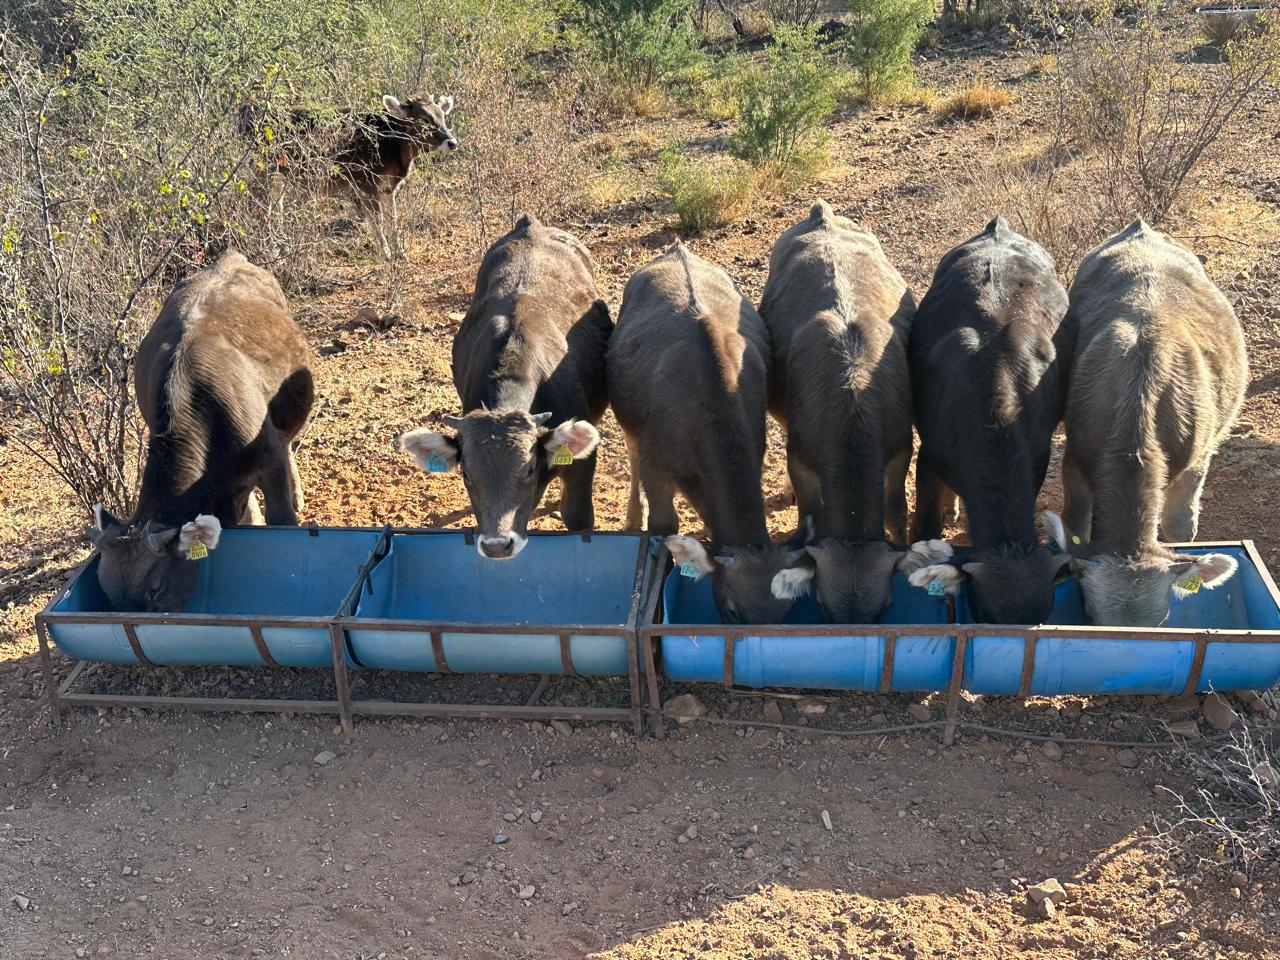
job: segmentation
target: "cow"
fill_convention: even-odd
[[[967,580],[970,609],[978,623],[1037,624],[1046,621],[1053,607],[1054,582],[1069,560],[1061,545],[1042,545],[1036,527],[1036,501],[1048,468],[1053,435],[1061,419],[1066,394],[1065,359],[1060,345],[1068,302],[1051,257],[1042,247],[1015,232],[1004,218],[996,217],[979,233],[945,254],[916,313],[910,334],[909,355],[916,424],[920,437],[914,541],[929,541],[942,535],[944,514],[959,496],[965,509],[971,546],[943,563],[917,569],[908,577],[914,585],[955,594]]]
[[[452,96],[412,96],[402,101],[390,93],[381,97],[382,111],[360,114],[340,113],[342,132],[336,144],[324,155],[332,189],[349,190],[375,233],[384,257],[391,258],[393,245],[396,252],[401,252],[397,203],[398,190],[412,171],[416,158],[425,153],[455,151],[459,141],[449,127],[447,118],[455,107]],[[295,107],[274,115],[252,102],[240,108],[237,121],[242,132],[254,140],[271,142],[277,136],[274,130],[268,135],[273,115],[288,141],[277,154],[277,166],[285,170],[300,158],[299,139],[314,136],[322,120],[317,112]],[[386,227],[389,216],[391,232],[389,241]]]
[[[138,350],[134,374],[135,394],[150,435],[136,509],[128,522],[119,521],[100,506],[95,508],[95,527],[88,533],[100,552],[98,579],[113,609],[120,611],[181,611],[195,588],[199,559],[217,547],[223,526],[246,519],[253,488],[262,489],[268,524],[295,525],[303,499],[292,446],[304,428],[315,396],[311,350],[274,276],[230,250],[215,263],[182,282],[171,292]]]
[[[460,470],[476,517],[478,553],[487,559],[513,559],[527,546],[527,524],[554,476],[562,479],[561,519],[569,531],[588,531],[594,527],[592,491],[599,434],[596,427],[607,407],[605,354],[613,327],[607,305],[598,296],[591,253],[573,234],[546,226],[527,213],[488,250],[481,264],[471,305],[454,339],[452,355],[453,380],[462,404],[462,415],[444,417],[451,435],[424,428],[402,434],[398,445],[426,471]]]
[[[1091,251],[1081,263],[1071,290],[1069,319],[1075,344],[1065,420],[1067,440],[1064,457],[1064,522],[1058,538],[1071,551],[1088,618],[1097,625],[1156,626],[1168,619],[1172,597],[1221,586],[1236,572],[1237,562],[1226,554],[1178,555],[1160,544],[1160,532],[1169,543],[1196,539],[1200,499],[1211,459],[1231,429],[1245,397],[1249,369],[1242,329],[1229,303],[1208,277],[1198,257],[1139,219]]]
[[[787,468],[798,507],[801,531],[808,531],[807,561],[776,574],[772,586],[775,596],[792,599],[814,588],[824,617],[832,622],[867,623],[878,621],[889,601],[893,574],[908,552],[885,541],[885,526],[899,545],[907,538],[906,478],[912,454],[912,401],[907,360],[907,340],[916,304],[905,282],[886,257],[877,239],[819,200],[805,219],[785,231],[774,246],[760,310],[773,346],[773,375],[770,385],[770,411],[787,432]]]
[[[681,570],[698,580],[710,575],[716,604],[724,622],[749,623],[782,622],[794,601],[774,597],[769,587],[775,575],[798,558],[789,548],[769,541],[761,486],[771,355],[769,335],[762,318],[724,272],[678,243],[637,270],[626,285],[617,325],[608,353],[608,396],[625,436],[631,475],[626,527],[664,535],[667,549]],[[676,535],[680,525],[673,501],[677,490],[684,494],[711,532],[710,549],[693,537]]]

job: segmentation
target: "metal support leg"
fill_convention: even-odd
[[[352,709],[349,688],[348,670],[344,653],[343,630],[339,624],[333,623],[330,628],[332,648],[332,654],[336,693],[338,703],[341,726],[345,734],[350,736],[353,732]]]
[[[944,733],[944,746],[952,746],[954,742],[963,682],[964,665],[968,639],[967,633],[962,632],[957,635],[950,682],[948,686],[948,695]]]
[[[653,723],[653,730],[656,738],[663,739],[665,735],[661,704],[657,681],[653,642],[653,635],[645,630],[642,635],[643,657],[643,664],[646,675],[649,705]]]
[[[643,713],[642,709],[643,697],[640,679],[638,643],[635,630],[630,630],[627,635],[628,672],[629,676],[630,701],[632,717],[633,735],[640,736],[643,732]]]
[[[39,652],[46,688],[46,698],[50,713],[51,726],[56,729],[61,727],[62,722],[61,709],[58,693],[58,686],[54,672],[46,625],[41,620],[37,619],[36,626],[39,648]]]

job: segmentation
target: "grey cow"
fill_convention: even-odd
[[[292,445],[304,428],[314,399],[311,350],[275,278],[237,253],[228,251],[214,264],[175,287],[140,347],[135,366],[135,391],[150,437],[137,509],[127,524],[96,507],[96,526],[89,534],[100,550],[99,580],[114,609],[130,611],[179,611],[188,603],[198,577],[197,558],[217,546],[222,526],[248,518],[251,490],[261,487],[269,524],[295,525],[302,498]]]
[[[561,515],[567,530],[590,530],[594,525],[592,490],[599,434],[595,426],[606,410],[605,352],[613,327],[606,304],[598,298],[592,257],[584,245],[569,233],[542,225],[536,218],[524,214],[509,233],[493,244],[482,261],[471,305],[453,342],[453,380],[462,402],[463,415],[444,418],[453,435],[422,428],[402,435],[399,445],[427,471],[461,470],[477,519],[479,554],[490,559],[512,559],[527,545],[527,522],[555,475],[563,480]]]
[[[903,279],[884,254],[878,240],[819,201],[804,220],[785,231],[774,246],[760,312],[770,331],[774,354],[770,410],[787,431],[788,471],[796,497],[802,530],[808,527],[813,539],[805,548],[809,560],[777,574],[773,582],[774,595],[792,599],[814,586],[825,617],[833,622],[874,623],[888,605],[894,568],[909,554],[885,540],[886,517],[891,535],[902,545],[907,535],[906,477],[912,454],[912,414],[906,343],[916,304]]]
[[[1172,596],[1219,586],[1235,573],[1237,562],[1227,555],[1177,556],[1159,543],[1160,530],[1169,541],[1189,541],[1196,537],[1200,497],[1212,456],[1229,432],[1244,399],[1248,375],[1244,336],[1229,303],[1207,276],[1197,257],[1139,219],[1089,253],[1082,262],[1070,292],[1069,323],[1075,343],[1066,416],[1067,443],[1064,460],[1065,529],[1055,520],[1060,542],[1069,545],[1090,621],[1107,625],[1152,626],[1167,620]]]
[[[608,356],[609,399],[625,434],[632,474],[626,526],[664,534],[674,561],[699,578],[710,575],[717,606],[724,621],[744,623],[781,622],[793,601],[775,598],[769,588],[774,576],[798,557],[785,547],[770,542],[765,522],[761,485],[770,361],[769,335],[762,319],[725,272],[678,244],[639,269],[628,282]],[[691,503],[711,530],[711,550],[692,537],[676,536],[678,519],[673,500],[678,489]]]

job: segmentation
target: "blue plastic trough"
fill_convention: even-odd
[[[246,527],[224,529],[218,547],[201,561],[196,590],[184,611],[175,613],[113,613],[98,583],[96,555],[83,566],[65,591],[40,617],[54,643],[73,659],[118,664],[189,665],[274,665],[297,667],[328,667],[332,665],[331,624],[381,534],[378,530]]]
[[[1072,579],[1060,584],[1051,623],[1042,626],[997,628],[973,624],[962,592],[955,606],[957,623],[947,632],[945,604],[895,577],[892,601],[881,625],[823,625],[809,635],[801,625],[821,622],[816,603],[807,598],[796,605],[786,626],[731,627],[734,643],[728,652],[708,581],[695,583],[672,570],[664,584],[664,627],[651,632],[662,635],[662,664],[667,676],[680,681],[728,681],[748,687],[767,686],[857,690],[937,691],[962,688],[981,694],[1179,694],[1185,690],[1266,689],[1280,681],[1280,595],[1251,542],[1174,546],[1189,553],[1226,552],[1236,557],[1241,568],[1226,586],[1175,601],[1169,623],[1149,630],[1086,625],[1077,584]],[[957,642],[964,643],[962,664],[957,658]]]
[[[480,557],[469,533],[446,531],[392,533],[388,550],[365,583],[354,618],[343,619],[351,657],[358,666],[409,671],[574,674],[593,676],[626,676],[629,672],[629,646],[642,593],[647,553],[643,536],[624,534],[569,535],[533,534],[527,547],[513,559],[497,561]]]

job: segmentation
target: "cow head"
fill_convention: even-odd
[[[725,547],[712,557],[700,541],[689,536],[667,536],[664,542],[676,566],[699,580],[708,575],[712,577],[713,595],[723,623],[782,623],[793,605],[793,598],[777,598],[771,590],[771,583],[782,570],[794,564],[804,556],[803,551],[793,551],[782,545]]]
[[[954,596],[967,581],[969,606],[975,622],[999,624],[1041,624],[1047,620],[1053,609],[1055,579],[1071,558],[1056,546],[1030,546],[1013,545],[1006,548],[976,552],[966,561],[958,564],[933,561],[914,570],[909,575],[909,582],[915,586]],[[944,546],[949,553],[951,548],[941,541],[929,541]]]
[[[597,429],[586,420],[566,420],[553,430],[545,426],[551,413],[531,415],[523,411],[496,412],[479,409],[464,416],[443,418],[456,433],[452,436],[426,429],[413,430],[400,437],[400,449],[412,456],[423,469],[433,473],[460,469],[477,520],[477,550],[488,559],[514,558],[527,544],[526,525],[551,479],[556,458],[578,460],[591,456],[600,440]]]
[[[877,622],[890,602],[893,575],[898,565],[909,553],[905,550],[896,548],[882,540],[861,542],[829,538],[805,546],[803,553],[806,560],[780,571],[773,579],[771,588],[775,597],[794,600],[816,587],[817,599],[826,622],[860,624]]]
[[[87,533],[100,552],[98,571],[99,582],[113,609],[120,612],[178,612],[184,610],[194,591],[198,575],[198,565],[192,554],[200,556],[217,547],[222,527],[215,516],[201,515],[179,527],[151,522],[129,525],[117,520],[99,505],[94,508],[96,526]]]
[[[392,94],[382,96],[382,103],[388,114],[408,123],[410,127],[409,137],[427,150],[451,151],[457,148],[458,141],[448,126],[447,117],[454,108],[453,98],[449,96],[436,97],[432,94],[425,97],[414,96],[402,101]]]
[[[1238,561],[1226,554],[1178,555],[1154,545],[1127,557],[1095,550],[1077,537],[1070,538],[1057,515],[1046,514],[1046,521],[1056,525],[1056,538],[1071,545],[1071,567],[1079,582],[1087,620],[1096,625],[1142,627],[1159,627],[1169,618],[1173,596],[1181,598],[1202,589],[1214,589],[1229,580],[1238,568]]]

